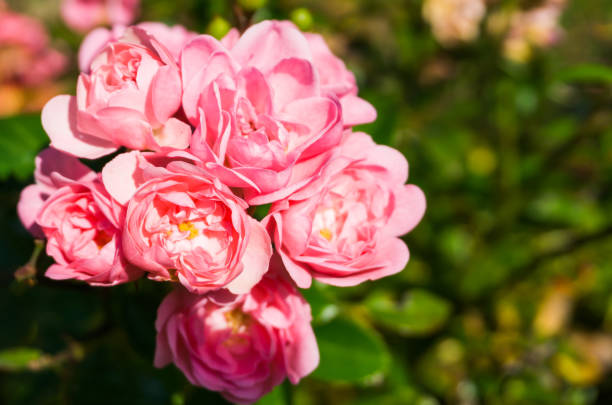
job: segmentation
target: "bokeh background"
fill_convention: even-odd
[[[259,403],[272,405],[517,404],[612,404],[612,214],[612,3],[608,0],[214,0],[143,0],[138,21],[161,21],[221,37],[231,26],[271,18],[293,20],[301,29],[320,32],[358,78],[361,95],[377,107],[379,120],[362,128],[380,142],[401,149],[411,164],[410,181],[424,189],[429,207],[423,222],[407,238],[412,260],[401,274],[383,280],[343,289],[317,285],[304,293],[312,306],[322,359],[319,369],[297,386],[282,385]],[[0,10],[0,69],[0,404],[225,404],[219,395],[191,386],[174,367],[159,370],[152,367],[155,311],[169,286],[144,280],[110,289],[47,280],[41,275],[49,262],[43,255],[36,262],[37,275],[26,265],[36,245],[19,223],[14,209],[21,189],[32,180],[34,155],[49,143],[39,124],[39,109],[54,93],[73,92],[77,72],[76,53],[83,35],[70,30],[60,18],[59,0],[7,0]],[[13,30],[1,19],[9,10],[27,15],[39,24],[35,40],[15,42]]]

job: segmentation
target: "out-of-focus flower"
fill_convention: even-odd
[[[425,19],[429,22],[432,27],[433,33],[437,40],[446,46],[455,44],[459,42],[468,42],[473,40],[479,35],[479,25],[486,12],[486,8],[484,0],[426,0],[423,6],[422,12]]]
[[[574,302],[574,289],[572,284],[564,279],[548,287],[543,299],[539,304],[536,315],[533,322],[533,327],[535,331],[539,336],[548,337],[557,335],[568,322]]]
[[[538,7],[527,10],[521,10],[513,11],[503,10],[491,15],[487,24],[489,31],[495,34],[506,32],[503,44],[503,52],[505,57],[516,62],[523,63],[531,58],[534,48],[546,48],[558,43],[564,32],[558,23],[566,5],[565,0],[548,0]]]
[[[247,294],[233,295],[223,289],[203,295],[192,295],[181,289],[174,290],[160,305],[156,322],[157,338],[155,365],[161,367],[173,362],[185,375],[192,384],[220,392],[230,401],[241,404],[252,404],[287,378],[294,384],[314,370],[320,361],[316,339],[310,324],[311,318],[310,307],[291,283],[283,279],[267,276]]]
[[[575,385],[590,385],[599,382],[604,376],[605,372],[609,370],[612,365],[612,339],[609,335],[598,333],[593,333],[575,332],[569,337],[568,346],[565,350],[559,352],[553,358],[553,365],[556,371],[568,382]]]
[[[0,116],[9,115],[25,110],[38,110],[48,98],[40,97],[39,93],[53,96],[53,92],[46,91],[47,87],[55,88],[50,82],[64,71],[66,64],[66,59],[64,55],[49,47],[49,38],[43,26],[36,20],[27,16],[8,11],[5,5],[0,5]]]
[[[104,25],[128,25],[133,22],[138,12],[140,0],[64,0],[62,4],[61,11],[62,16],[66,24],[72,29],[79,32],[85,32],[97,26]]]

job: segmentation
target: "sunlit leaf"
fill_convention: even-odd
[[[340,317],[330,322],[315,328],[315,333],[319,346],[321,359],[319,366],[311,376],[322,380],[331,381],[358,382],[379,373],[383,373],[389,365],[390,358],[385,344],[375,331],[366,328],[348,319]]]
[[[0,351],[0,370],[9,371],[19,371],[27,369],[30,364],[42,356],[42,352],[37,349],[25,347],[16,347]]]
[[[580,65],[574,66],[562,71],[557,77],[558,80],[566,82],[600,82],[612,84],[612,68],[603,65],[591,64],[582,64]]]
[[[388,328],[404,335],[424,335],[433,332],[441,327],[445,322],[450,314],[451,306],[447,301],[425,290],[416,289],[411,291],[399,302],[393,299],[392,295],[383,291],[374,293],[367,299],[366,306],[374,320]]]

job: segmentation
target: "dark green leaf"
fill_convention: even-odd
[[[333,318],[338,314],[339,310],[338,306],[332,298],[331,299],[316,281],[311,288],[302,290],[301,292],[305,299],[309,302],[311,309],[313,318],[313,322],[318,323],[328,321]]]
[[[0,149],[3,153],[3,157],[0,161],[0,179],[4,180],[12,175],[21,180],[27,179],[32,173],[34,169],[34,159],[37,153],[48,143],[48,139],[42,128],[40,121],[40,114],[35,114],[31,115],[23,115],[0,119]]]
[[[284,405],[287,403],[285,397],[285,390],[283,385],[278,385],[280,386],[275,387],[272,391],[259,400],[255,405]]]
[[[320,351],[320,365],[312,375],[318,379],[330,381],[357,382],[362,381],[366,378],[385,371],[390,361],[390,357],[385,344],[375,331],[364,327],[348,319],[340,317],[328,323],[314,328]]]

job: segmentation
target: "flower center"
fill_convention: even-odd
[[[225,318],[232,331],[233,334],[240,332],[249,327],[251,321],[251,317],[247,314],[245,314],[240,308],[236,308],[232,310],[225,313]]]
[[[101,249],[112,240],[112,235],[111,235],[104,231],[98,231],[96,235],[93,239],[99,249]]]
[[[322,237],[329,241],[332,239],[333,235],[332,231],[326,228],[324,228],[320,230],[319,233]]]
[[[198,230],[192,222],[187,221],[179,224],[178,229],[182,232],[188,232],[189,234],[187,238],[187,239],[191,240],[198,236],[199,232]]]

